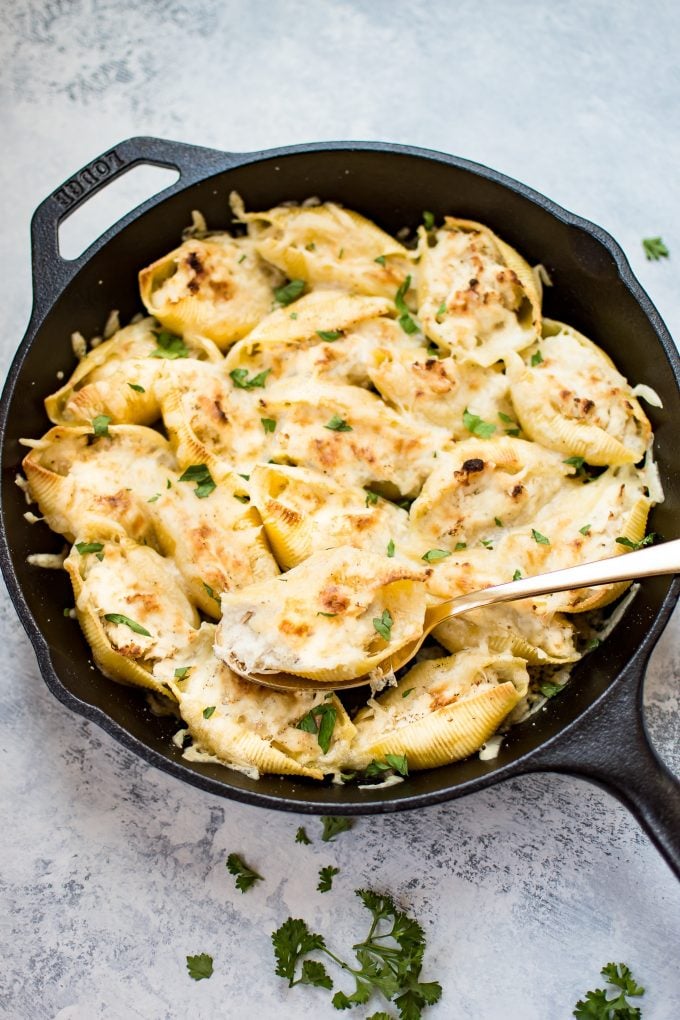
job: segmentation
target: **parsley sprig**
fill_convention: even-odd
[[[625,547],[631,550],[638,550],[654,543],[658,535],[652,532],[645,536],[642,540],[635,542],[624,536],[620,536],[615,539],[616,543]]]
[[[485,421],[479,416],[472,413],[466,408],[463,414],[463,424],[466,429],[474,435],[480,438],[487,439],[491,437],[497,430],[497,425]]]
[[[181,337],[166,331],[161,331],[156,334],[156,340],[157,346],[151,353],[151,357],[173,360],[181,358],[187,358],[189,355],[189,351]]]
[[[196,486],[194,493],[199,498],[205,498],[211,494],[216,488],[216,484],[212,477],[208,466],[204,464],[190,465],[179,478],[179,482],[195,482]]]
[[[226,862],[226,866],[230,874],[234,875],[236,879],[235,885],[243,894],[258,881],[263,880],[261,876],[245,864],[242,858],[234,853],[230,853]]]
[[[606,989],[597,989],[586,993],[585,998],[577,1002],[573,1015],[578,1020],[636,1020],[642,1016],[638,1006],[631,1006],[627,999],[642,996],[645,989],[636,983],[629,968],[624,964],[609,963],[602,968],[601,975],[610,985],[620,990],[617,994],[610,998]]]
[[[317,886],[317,891],[324,893],[329,891],[332,889],[333,877],[339,873],[339,868],[330,865],[321,868],[319,871],[319,880]]]
[[[316,706],[306,713],[300,721],[296,724],[296,728],[316,735],[319,746],[324,754],[328,752],[337,718],[337,710],[332,704],[324,703]]]
[[[298,298],[302,293],[305,287],[305,281],[301,279],[292,279],[286,284],[274,289],[274,296],[277,303],[282,306],[287,306]]]
[[[424,1008],[439,1001],[443,990],[438,982],[422,982],[420,978],[426,942],[422,927],[416,920],[397,908],[390,896],[359,888],[355,893],[373,917],[366,939],[353,945],[357,966],[350,966],[329,949],[322,935],[311,932],[303,920],[290,918],[272,934],[277,974],[287,980],[289,985],[306,984],[332,989],[333,983],[323,963],[303,958],[314,952],[322,953],[355,978],[355,990],[350,994],[337,990],[332,999],[333,1006],[339,1011],[367,1003],[376,991],[398,1008],[400,1020],[420,1020]]]
[[[186,955],[187,970],[190,977],[197,981],[211,977],[213,973],[213,958],[208,954],[203,953],[195,955]]]
[[[663,258],[668,258],[670,254],[669,250],[660,236],[653,238],[647,238],[642,240],[643,248],[647,259],[657,261]]]
[[[249,378],[247,369],[243,368],[236,368],[229,373],[231,379],[235,387],[247,390],[264,387],[267,377],[270,373],[272,369],[267,369]]]
[[[418,327],[412,316],[408,307],[405,301],[405,297],[411,285],[411,276],[408,275],[397,291],[395,297],[395,305],[399,314],[399,324],[404,332],[410,335],[418,332]]]
[[[322,816],[323,831],[322,832],[322,840],[326,842],[334,841],[335,836],[352,828],[354,823],[352,818],[340,816]]]

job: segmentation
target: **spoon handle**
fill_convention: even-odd
[[[428,630],[449,618],[471,610],[496,603],[514,600],[596,585],[680,572],[680,539],[675,540],[606,559],[582,564],[551,572],[521,579],[469,593],[430,608],[427,613],[427,624]]]

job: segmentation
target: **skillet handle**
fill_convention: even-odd
[[[616,796],[630,811],[658,849],[676,876],[680,879],[680,783],[660,759],[650,743],[643,716],[642,693],[644,675],[649,654],[633,661],[625,672],[583,718],[574,723],[552,741],[539,750],[528,765],[527,771],[552,771],[578,776],[603,787]]]
[[[41,318],[70,281],[108,238],[110,230],[104,234],[83,254],[72,260],[64,259],[59,252],[58,231],[60,223],[93,195],[134,167],[143,163],[178,170],[180,177],[174,184],[154,196],[137,208],[144,209],[196,182],[238,164],[240,158],[232,154],[157,138],[140,136],[124,140],[93,160],[74,174],[41,203],[36,210],[31,221],[31,242],[34,303],[33,316]]]

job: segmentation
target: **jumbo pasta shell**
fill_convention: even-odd
[[[139,273],[140,293],[145,306],[167,329],[182,335],[201,335],[213,341],[223,350],[248,333],[271,308],[276,275],[254,253],[252,243],[246,238],[235,238],[225,234],[212,236],[205,240],[192,238]]]

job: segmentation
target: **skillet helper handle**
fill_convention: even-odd
[[[649,653],[635,659],[589,713],[540,750],[527,771],[553,771],[578,776],[602,786],[617,797],[630,811],[658,849],[676,876],[680,879],[680,782],[660,759],[650,742],[644,719],[642,699],[643,680]]]
[[[122,141],[77,171],[38,206],[31,221],[31,237],[34,307],[34,314],[41,317],[77,273],[108,236],[108,231],[77,259],[66,260],[60,254],[58,236],[59,226],[71,213],[96,193],[134,167],[145,164],[175,169],[180,175],[176,182],[150,199],[148,204],[154,204],[191,184],[206,178],[238,163],[238,157],[232,154],[157,138],[139,136]]]

